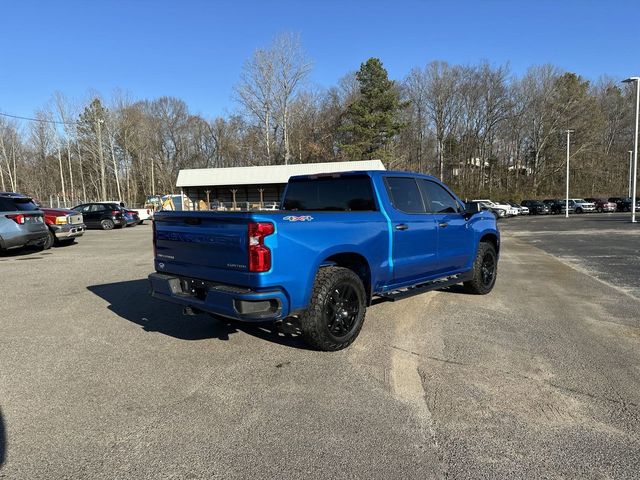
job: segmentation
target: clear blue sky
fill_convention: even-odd
[[[473,63],[485,59],[495,64],[509,62],[513,73],[520,74],[533,64],[551,63],[594,80],[604,73],[617,78],[640,74],[640,2],[572,0],[435,1],[323,0],[274,1],[133,0],[123,1],[6,0],[0,10],[0,112],[29,116],[58,90],[80,101],[93,89],[108,97],[117,87],[129,93],[132,99],[170,95],[184,99],[192,111],[210,117],[226,114],[234,108],[232,92],[243,63],[257,47],[266,46],[277,32],[292,31],[300,34],[304,47],[315,64],[311,79],[316,85],[331,86],[347,72],[358,68],[361,62],[372,56],[381,58],[392,78],[401,79],[413,67],[438,59],[454,63]]]

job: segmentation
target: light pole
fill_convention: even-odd
[[[636,106],[635,123],[634,146],[634,156],[632,178],[631,210],[632,214],[632,223],[636,223],[636,217],[635,213],[636,207],[637,179],[637,170],[638,148],[638,128],[640,104],[640,77],[636,76],[634,77],[630,77],[624,80],[623,83],[636,83]]]
[[[566,159],[566,196],[565,213],[565,217],[568,218],[569,216],[569,181],[570,171],[569,167],[570,163],[570,134],[574,131],[567,129],[566,131],[567,135],[566,148],[567,146]]]
[[[628,197],[631,197],[632,181],[632,165],[633,159],[632,161],[633,151],[631,150],[628,151],[629,155],[629,163],[628,184]]]

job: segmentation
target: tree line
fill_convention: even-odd
[[[0,116],[0,179],[2,190],[27,192],[45,203],[54,198],[67,205],[95,199],[116,199],[139,205],[147,195],[173,192],[179,169],[356,160],[378,158],[390,169],[411,170],[439,176],[463,197],[486,197],[519,200],[525,197],[563,197],[566,159],[566,130],[571,128],[571,191],[574,196],[626,194],[630,150],[633,144],[634,89],[604,76],[595,82],[550,65],[532,66],[523,76],[512,75],[507,65],[493,65],[484,61],[474,65],[454,65],[438,60],[413,69],[403,78],[391,80],[380,59],[371,58],[327,89],[311,85],[309,78],[313,65],[295,34],[280,34],[265,48],[257,49],[245,63],[233,93],[237,109],[225,117],[208,118],[192,113],[184,101],[170,96],[146,100],[133,100],[119,92],[107,99],[97,94],[78,108],[61,93],[55,93],[47,106],[34,113],[34,122]]]

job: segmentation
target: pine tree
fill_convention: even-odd
[[[354,160],[378,158],[383,159],[390,156],[387,147],[390,142],[405,126],[397,120],[399,112],[407,106],[401,101],[394,81],[388,79],[388,74],[379,59],[371,58],[361,65],[356,77],[360,87],[360,95],[354,102],[349,105],[344,115],[341,130],[345,138],[341,146],[342,153],[347,158]]]

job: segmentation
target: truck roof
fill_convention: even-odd
[[[299,179],[304,179],[306,178],[311,179],[321,177],[334,177],[356,175],[367,175],[371,177],[390,176],[398,176],[419,177],[439,181],[435,176],[427,174],[423,174],[411,172],[395,170],[352,170],[354,171],[338,172],[333,172],[316,174],[300,175],[293,176],[288,180]]]

